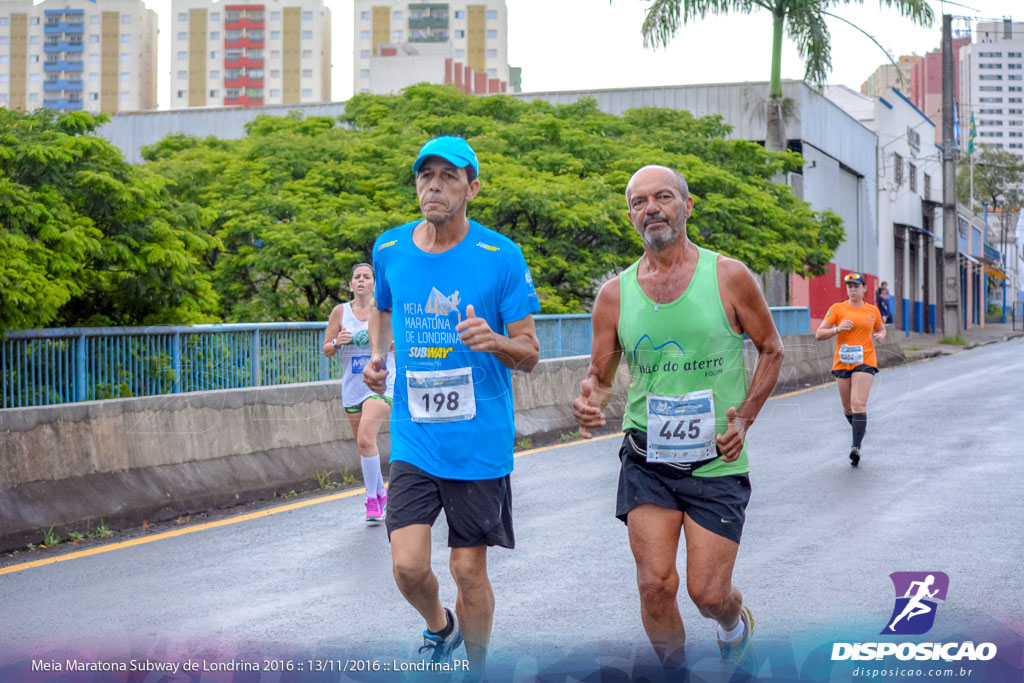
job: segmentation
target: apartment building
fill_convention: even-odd
[[[942,103],[942,57],[941,48],[928,53],[910,68],[910,97],[913,103],[931,120],[935,122],[934,142],[941,144],[943,132]],[[953,37],[952,46],[955,64],[960,50],[971,42],[970,36],[965,35]],[[954,102],[962,102],[962,89],[959,69],[954,68]]]
[[[100,3],[89,0],[50,0],[37,4],[30,0],[0,0],[0,106],[29,111],[43,107],[64,111],[82,110],[92,112],[144,111],[157,108],[157,15],[140,0],[104,0]]]
[[[876,70],[861,86],[860,93],[869,97],[880,97],[888,88],[892,87],[908,94],[911,90],[911,72],[915,64],[921,61],[923,57],[916,55],[904,55],[899,57],[896,64],[886,64],[879,66]]]
[[[974,144],[984,144],[1004,149],[1024,158],[1024,23],[1007,19],[1001,22],[978,23],[974,42],[959,51],[959,70],[961,82],[965,84],[964,98],[961,102],[961,149],[966,149],[969,126],[964,123],[974,116],[977,134]]]
[[[507,92],[511,90],[507,43],[507,11],[504,0],[464,0],[452,2],[411,2],[407,0],[354,0],[354,90],[358,93],[392,93],[419,82],[451,83],[466,92],[483,93]]]
[[[269,0],[255,5],[206,0],[172,0],[170,106],[174,108],[214,106],[246,106],[331,101],[331,14],[323,0]]]

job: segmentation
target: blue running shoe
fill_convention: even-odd
[[[450,661],[453,651],[463,643],[463,637],[456,617],[449,609],[445,608],[447,617],[453,628],[446,638],[427,630],[423,630],[424,645],[418,649],[421,654],[430,651],[430,662],[435,663]]]

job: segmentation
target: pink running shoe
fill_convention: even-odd
[[[376,497],[379,505],[380,512],[382,517],[386,514],[387,506],[387,492],[385,489],[384,492]]]
[[[366,499],[366,520],[367,524],[375,525],[379,523],[383,516],[383,515],[378,497],[375,497]]]

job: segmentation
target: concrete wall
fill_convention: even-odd
[[[41,407],[0,410],[0,551],[40,540],[43,531],[54,525],[62,533],[104,521],[111,527],[163,520],[315,486],[318,473],[332,471],[337,482],[346,471],[359,478],[358,454],[338,394],[337,381],[89,402]],[[535,436],[575,429],[570,407],[589,366],[588,356],[543,360],[531,374],[513,373],[517,435]],[[829,378],[834,340],[816,342],[811,334],[785,337],[786,357],[777,391],[785,391],[819,384]],[[607,412],[611,420],[622,416],[629,373],[621,366]],[[882,366],[903,362],[898,347],[893,341],[878,350]],[[389,441],[386,430],[381,435],[382,459],[387,462]],[[757,356],[751,343],[747,342],[748,375]]]

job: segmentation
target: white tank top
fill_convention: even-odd
[[[359,320],[354,316],[350,302],[345,302],[343,306],[341,326],[352,334],[352,341],[348,344],[339,347],[343,364],[342,391],[343,406],[348,407],[357,406],[375,393],[363,382],[362,372],[371,357],[368,329],[368,322]],[[395,361],[393,352],[387,355],[387,366],[389,371],[385,396],[393,398],[395,371]]]

